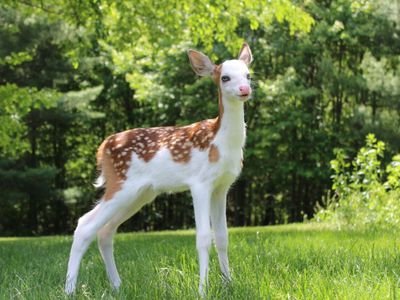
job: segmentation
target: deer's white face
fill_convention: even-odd
[[[250,76],[248,67],[253,60],[250,48],[246,43],[244,43],[237,59],[229,60],[225,61],[223,64],[216,66],[207,56],[200,52],[193,50],[189,50],[188,54],[192,68],[199,76],[211,76],[218,85],[224,98],[226,98],[230,101],[234,100],[245,101],[250,98],[252,91],[250,85],[251,76]]]
[[[242,101],[246,101],[250,98],[252,91],[250,84],[251,82],[251,77],[247,65],[241,60],[228,60],[223,63],[221,67],[219,82],[220,88],[223,96],[229,99]]]

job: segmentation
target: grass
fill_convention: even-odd
[[[209,287],[206,299],[397,299],[400,292],[400,271],[399,238],[397,233],[384,231],[340,231],[322,227],[316,224],[296,224],[292,225],[252,228],[235,228],[230,230],[230,258],[234,282],[227,286],[223,285],[219,272],[215,249],[211,251]],[[198,283],[198,267],[195,246],[194,230],[150,233],[130,233],[118,234],[116,238],[116,260],[123,283],[119,292],[112,291],[109,287],[102,261],[94,242],[83,260],[78,281],[76,299],[198,299],[197,289]],[[68,299],[63,293],[63,284],[71,241],[71,237],[56,236],[37,238],[0,238],[0,299]]]

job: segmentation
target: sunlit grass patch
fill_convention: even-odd
[[[224,284],[219,272],[216,251],[211,250],[210,271],[208,299],[395,299],[399,293],[400,270],[399,241],[397,234],[387,231],[340,231],[315,224],[297,224],[281,226],[248,228],[234,228],[230,230],[230,253],[233,281],[230,285]],[[95,243],[91,246],[82,263],[78,282],[76,299],[197,299],[198,269],[194,230],[147,233],[123,233],[117,235],[115,245],[116,260],[123,282],[120,290],[116,292],[109,287],[103,264]],[[71,238],[58,236],[39,238],[3,238],[0,243],[0,299],[53,299],[66,298],[63,293],[63,286]]]

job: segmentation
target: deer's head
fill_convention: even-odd
[[[239,54],[238,59],[228,60],[219,65],[215,65],[207,56],[200,52],[193,50],[189,50],[188,53],[191,65],[196,74],[203,76],[211,76],[219,87],[222,97],[227,99],[229,101],[245,101],[250,98],[252,91],[250,84],[251,83],[251,79],[248,67],[253,60],[250,48],[245,42]]]

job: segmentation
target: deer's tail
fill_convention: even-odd
[[[105,147],[107,140],[106,138],[99,147],[96,154],[97,166],[97,170],[100,171],[100,175],[99,176],[96,180],[94,184],[94,185],[96,188],[100,188],[104,186],[106,182],[104,166],[104,160],[106,160],[109,158],[105,157]]]

